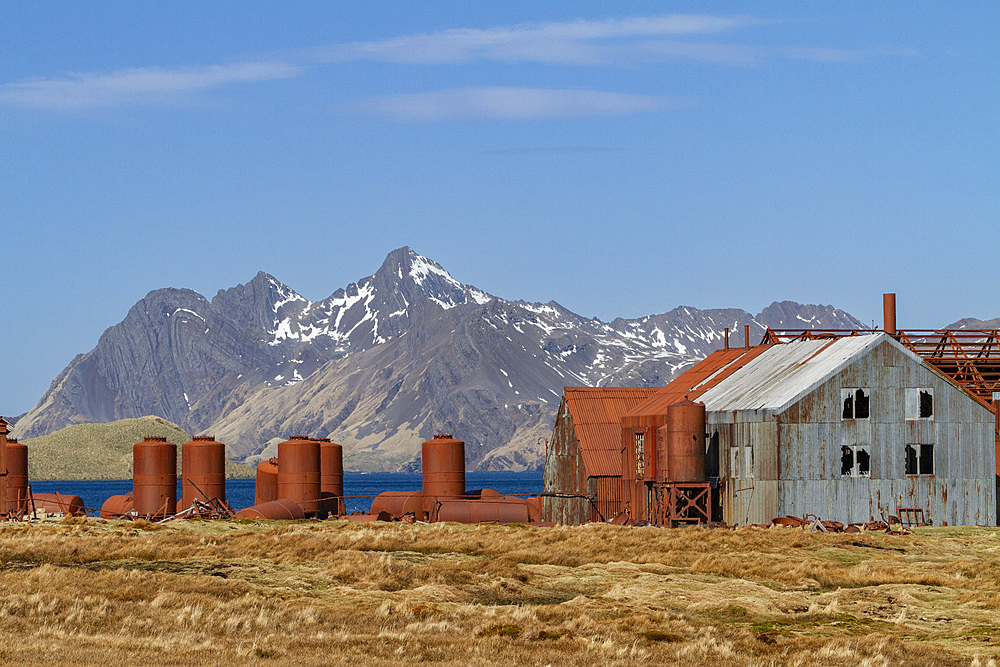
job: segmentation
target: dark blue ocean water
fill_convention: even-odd
[[[421,489],[421,473],[344,473],[345,506],[349,512],[369,510],[374,496],[383,491],[416,491]],[[87,509],[98,510],[109,496],[129,493],[132,489],[132,480],[71,480],[67,481],[32,481],[31,486],[33,491],[43,493],[56,492],[81,496]],[[466,474],[466,486],[468,490],[490,488],[502,493],[522,496],[539,494],[542,490],[542,472],[471,472]],[[254,505],[255,479],[227,479],[226,488],[227,501],[235,511]],[[178,499],[181,492],[178,481]]]

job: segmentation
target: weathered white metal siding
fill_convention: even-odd
[[[889,337],[864,336],[868,342],[852,341],[851,347],[786,350],[774,361],[783,371],[759,366],[744,378],[796,385],[772,387],[758,393],[736,385],[738,373],[718,386],[715,396],[705,395],[709,433],[719,430],[724,520],[733,524],[765,523],[778,516],[811,514],[845,523],[867,521],[895,513],[899,507],[920,507],[932,523],[996,525],[993,428],[995,416],[955,385]],[[905,475],[905,445],[934,444],[934,475]],[[934,413],[931,419],[905,419],[905,389],[932,388],[934,395]],[[864,388],[870,391],[870,418],[843,420],[842,388]],[[869,476],[841,475],[842,446],[865,447],[871,456]],[[830,374],[824,381],[805,367],[814,359]],[[773,405],[805,387],[789,405]],[[744,407],[757,404],[759,409],[715,410],[719,407]],[[767,353],[756,360],[766,364]]]

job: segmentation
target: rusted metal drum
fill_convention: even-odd
[[[329,438],[318,438],[320,449],[320,489],[326,511],[336,515],[344,514],[343,489],[343,450],[340,444],[331,442]]]
[[[20,443],[15,439],[7,439],[7,471],[8,505],[9,511],[21,513],[27,510],[28,472],[28,457],[27,446]]]
[[[255,504],[257,505],[276,500],[278,496],[277,484],[278,484],[278,458],[271,458],[258,464],[256,470],[255,497]]]
[[[100,517],[106,519],[113,519],[132,514],[133,508],[133,496],[131,493],[123,495],[115,495],[110,497],[103,503],[100,513]]]
[[[167,442],[165,438],[150,436],[140,443],[136,443],[133,448],[133,497],[134,509],[139,517],[161,517],[170,516],[176,513],[177,448],[174,443]]]
[[[304,518],[304,513],[302,507],[297,503],[287,499],[281,498],[276,500],[260,504],[241,510],[235,514],[236,518],[266,519],[279,520],[292,520]]]
[[[684,400],[666,407],[666,424],[658,429],[661,459],[657,468],[658,481],[679,483],[692,482],[702,482],[706,481],[705,466],[705,404]]]
[[[422,470],[423,492],[425,496],[434,496],[440,498],[461,498],[465,492],[465,463],[464,442],[452,438],[451,434],[440,434],[422,444]]]
[[[288,499],[299,504],[307,516],[314,516],[322,510],[320,496],[320,447],[318,442],[302,436],[294,436],[289,440],[278,444],[278,461],[277,490],[278,498]]]
[[[446,499],[438,499],[435,516],[436,521],[446,521],[464,523],[480,523],[484,522],[499,523],[527,523],[529,519],[529,511],[527,502],[520,497],[503,495],[498,497],[478,500]]]
[[[52,514],[62,514],[68,516],[78,516],[86,514],[86,510],[82,498],[77,495],[71,495],[56,493],[32,493],[32,503],[36,510],[43,510],[47,513]]]
[[[425,507],[425,496],[419,492],[389,491],[378,494],[373,500],[370,512],[371,515],[377,515],[381,512],[385,512],[394,518],[398,519],[407,514],[413,514],[415,519],[421,521],[427,520],[427,513]]]
[[[225,503],[225,446],[209,436],[196,436],[192,441],[182,445],[182,499],[180,509],[189,509],[196,499],[207,503],[216,498]]]

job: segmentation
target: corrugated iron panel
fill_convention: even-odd
[[[656,395],[627,413],[626,417],[638,417],[658,415],[664,415],[668,406],[678,402],[687,397],[691,400],[699,400],[700,396],[723,381],[744,366],[765,352],[771,346],[756,346],[748,349],[740,348],[717,350],[659,390]]]
[[[622,476],[621,450],[621,419],[627,412],[656,394],[660,388],[584,387],[565,387],[564,395],[574,426],[587,476]]]
[[[878,335],[846,337],[832,340],[799,341],[770,347],[699,398],[710,411],[755,410],[760,409],[779,410],[783,409],[820,385],[858,354],[888,339],[883,333]]]
[[[592,521],[609,521],[622,512],[624,508],[624,481],[619,477],[596,477],[590,479],[594,484],[594,494],[596,499],[592,507]]]

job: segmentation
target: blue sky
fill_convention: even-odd
[[[900,327],[935,327],[965,316],[1000,317],[1000,299],[993,277],[998,239],[1000,64],[998,3],[583,3],[502,2],[364,3],[2,3],[0,20],[7,28],[0,46],[0,210],[4,256],[2,347],[6,381],[0,385],[0,414],[15,415],[33,406],[57,373],[151,289],[189,287],[209,297],[264,270],[313,300],[373,272],[390,250],[406,244],[444,265],[456,278],[508,299],[555,300],[584,316],[633,317],[684,305],[759,310],[774,300],[835,304],[866,321],[881,320],[881,292],[897,291]]]

